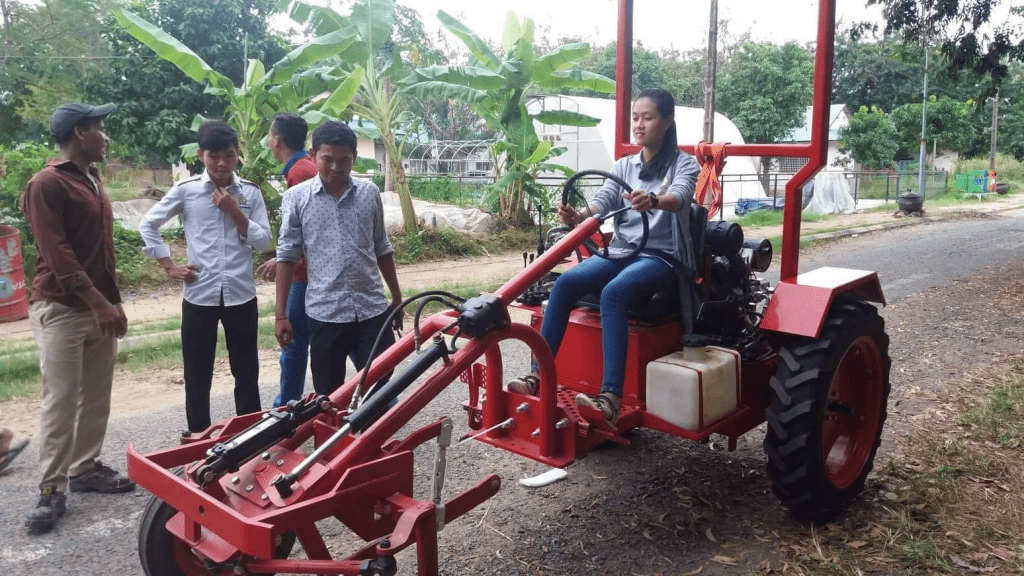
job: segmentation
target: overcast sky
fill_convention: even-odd
[[[525,17],[532,18],[539,29],[549,26],[552,39],[571,36],[580,37],[599,46],[615,40],[618,1],[611,0],[399,0],[400,4],[409,6],[420,12],[429,33],[434,34],[440,26],[435,17],[439,8],[450,14],[484,38],[499,41],[508,11],[514,11],[521,21]],[[815,40],[817,0],[719,0],[719,22],[729,21],[730,34],[737,35],[750,29],[756,41],[766,40],[781,43],[791,40],[802,43]],[[634,38],[650,49],[658,50],[673,47],[682,50],[706,47],[711,0],[634,0]],[[837,21],[849,23],[857,21],[882,21],[879,6],[865,7],[865,0],[837,0]]]

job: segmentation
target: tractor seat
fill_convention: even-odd
[[[644,321],[664,320],[679,317],[680,301],[677,276],[676,280],[666,287],[647,294],[640,294],[627,306],[626,313],[627,318]],[[576,306],[599,312],[600,295],[596,293],[590,293],[585,295],[577,301]]]
[[[679,275],[676,275],[676,280],[664,288],[647,294],[639,294],[627,307],[627,318],[644,321],[664,320],[678,317],[680,313],[680,304]],[[707,208],[691,203],[689,223],[692,245],[700,248],[691,260],[697,264],[703,260],[703,251],[707,221]],[[599,311],[600,296],[594,292],[584,296],[577,301],[577,306],[592,310]]]

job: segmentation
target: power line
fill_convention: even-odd
[[[0,55],[0,60],[12,60],[16,59],[25,60],[112,60],[121,59],[125,60],[138,57],[146,59],[151,59],[155,57],[150,55],[130,56],[15,56],[17,55],[4,56]]]

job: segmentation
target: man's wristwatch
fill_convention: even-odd
[[[658,207],[659,203],[659,197],[655,194],[654,194],[649,195],[649,196],[651,204],[651,209],[655,209]]]

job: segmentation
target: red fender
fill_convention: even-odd
[[[847,294],[856,298],[885,305],[885,298],[876,272],[829,267],[823,267],[780,282],[775,289],[760,325],[762,329],[788,334],[818,338],[834,298],[838,294]]]

